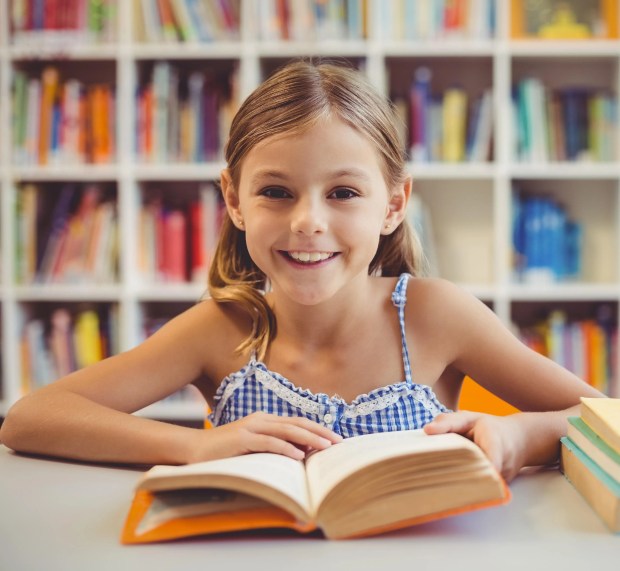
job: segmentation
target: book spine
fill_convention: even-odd
[[[459,88],[449,88],[444,92],[443,101],[442,127],[443,137],[443,148],[442,157],[445,162],[459,162],[465,160],[466,134],[467,108],[467,95],[463,89]]]
[[[411,117],[410,136],[410,153],[411,159],[415,162],[429,162],[430,114],[431,86],[431,80],[432,74],[430,69],[426,67],[419,67],[414,73],[414,79],[411,87],[410,98]]]

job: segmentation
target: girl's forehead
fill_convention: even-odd
[[[248,155],[276,149],[280,152],[302,147],[309,146],[314,149],[327,149],[331,147],[338,148],[344,146],[357,150],[361,150],[368,154],[379,155],[378,151],[374,146],[370,138],[363,132],[337,117],[330,115],[302,127],[293,128],[286,131],[269,136],[260,141],[249,151]]]

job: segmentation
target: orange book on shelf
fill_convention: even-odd
[[[559,2],[552,0],[511,0],[510,25],[511,39],[571,40],[619,39],[618,12],[619,4],[617,0],[566,0]],[[598,24],[591,21],[593,13],[598,15]],[[546,14],[552,15],[545,19]]]
[[[59,75],[58,70],[54,67],[46,67],[42,74],[42,89],[40,111],[38,150],[39,163],[43,165],[47,165],[51,144],[54,107],[59,87]]]
[[[157,4],[162,33],[164,41],[177,41],[177,31],[174,17],[171,5],[170,4],[170,0],[157,0]]]
[[[92,87],[90,92],[91,134],[91,158],[93,163],[104,163],[109,162],[111,151],[110,128],[110,100],[111,94],[109,85],[97,85]]]
[[[144,91],[142,99],[143,99],[143,112],[144,122],[142,126],[143,130],[141,138],[145,144],[142,149],[142,157],[151,160],[153,153],[153,114],[154,116],[153,109],[153,88],[150,84]]]

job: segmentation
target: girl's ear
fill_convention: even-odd
[[[405,218],[408,203],[412,189],[412,180],[410,176],[405,181],[397,186],[392,192],[390,196],[386,211],[382,233],[386,235],[391,234]]]
[[[243,218],[240,209],[238,193],[234,187],[231,175],[229,169],[223,169],[221,172],[220,181],[223,198],[224,199],[227,211],[234,225],[240,230],[244,230]]]

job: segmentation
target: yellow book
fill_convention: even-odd
[[[463,89],[459,88],[450,88],[445,91],[443,99],[442,116],[443,148],[443,160],[447,162],[456,162],[463,161],[465,157],[466,135],[467,95]]]
[[[602,398],[589,398],[581,397],[581,417],[594,432],[608,444],[611,448],[620,454],[620,399]]]
[[[103,356],[99,326],[99,318],[95,310],[86,310],[79,314],[76,320],[74,330],[74,342],[76,353],[76,360],[78,368],[84,367],[102,360]]]

